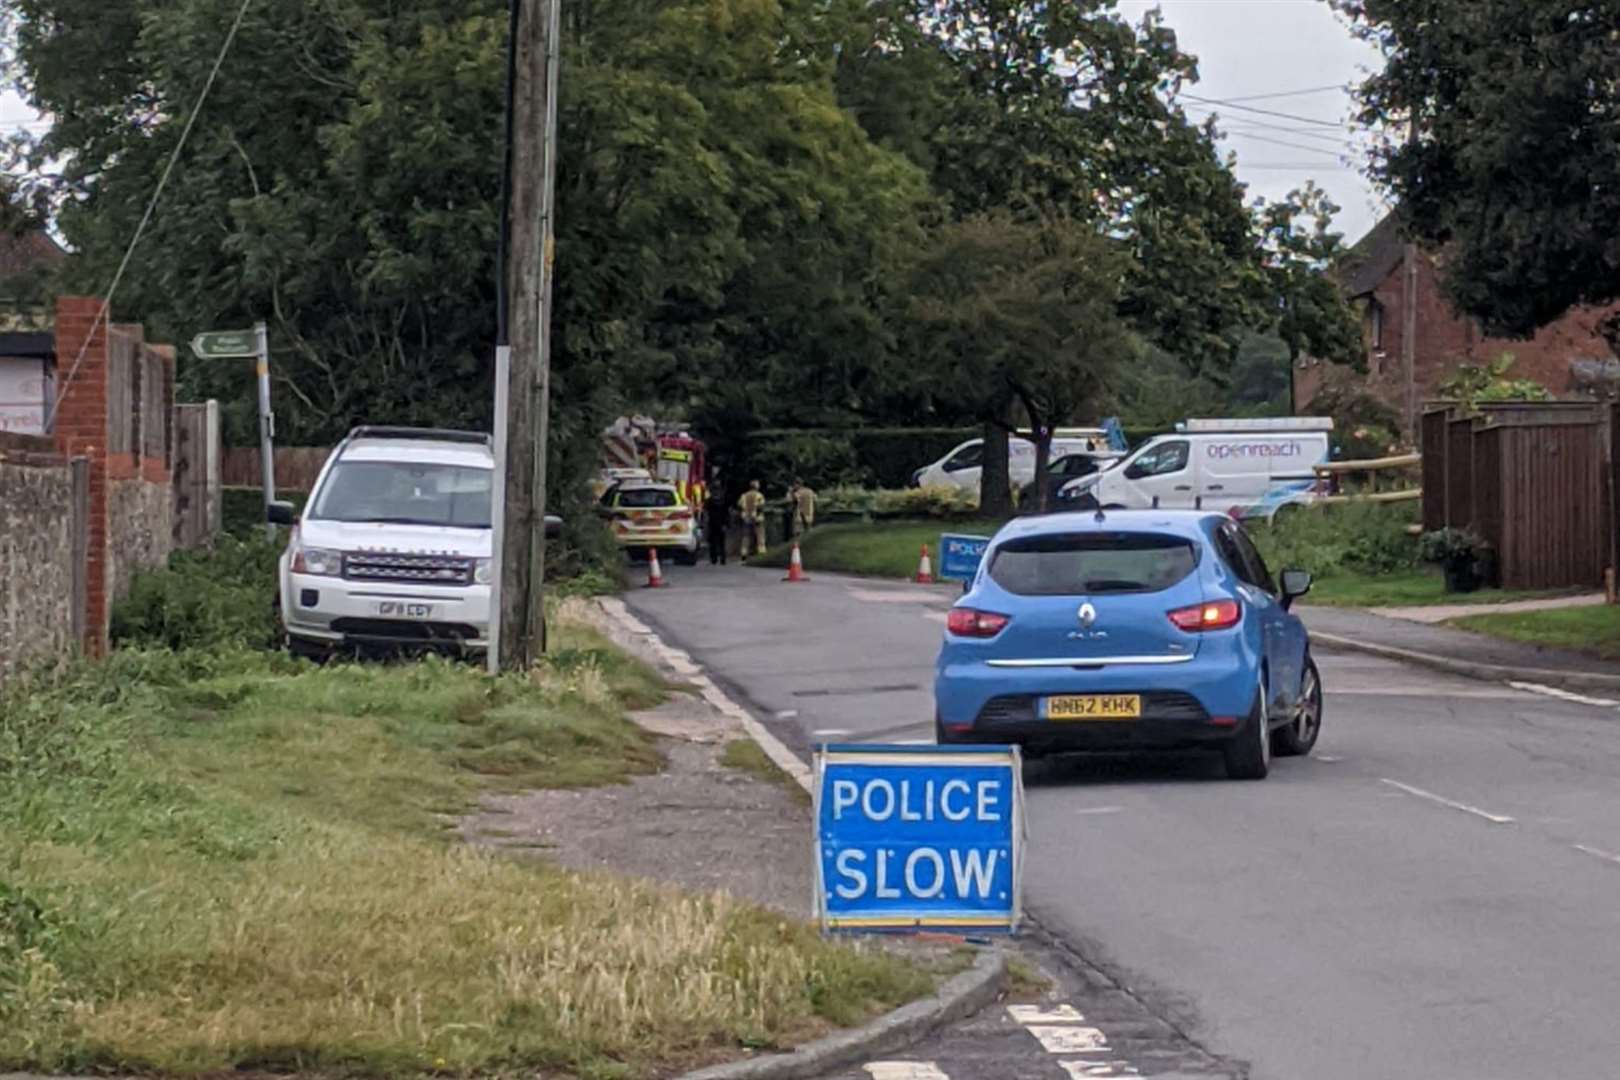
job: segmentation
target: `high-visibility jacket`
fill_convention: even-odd
[[[739,507],[744,522],[752,523],[760,519],[765,503],[765,496],[758,490],[749,490],[742,495],[739,501]]]

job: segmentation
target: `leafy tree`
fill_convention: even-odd
[[[1165,96],[1197,75],[1194,59],[1179,50],[1174,33],[1154,14],[1132,27],[1100,0],[1063,4],[1031,4],[1008,0],[883,0],[869,7],[865,38],[847,43],[841,54],[839,93],[877,140],[901,150],[926,169],[953,218],[1000,210],[1031,219],[1054,214],[1100,224],[1134,257],[1125,264],[1120,308],[1143,335],[1182,361],[1188,372],[1224,377],[1245,328],[1264,324],[1255,241],[1241,187],[1215,151],[1213,126],[1194,124]]]
[[[601,423],[631,401],[671,403],[740,426],[824,413],[857,414],[883,393],[892,347],[879,314],[927,188],[920,172],[899,155],[877,148],[833,96],[835,16],[811,0],[582,0],[568,4],[560,112],[553,438],[554,490],[576,490],[571,478],[594,462]],[[489,423],[506,7],[504,0],[266,0],[255,4],[121,291],[118,311],[177,341],[201,328],[270,318],[282,437],[297,442],[329,441],[358,420],[483,425]],[[20,62],[29,96],[62,121],[35,149],[36,162],[63,158],[60,224],[79,252],[69,275],[75,288],[104,289],[235,11],[235,0],[132,0],[109,15],[98,0],[20,0]],[[242,371],[184,363],[185,390],[237,402],[235,433],[251,430],[248,383]]]
[[[1326,273],[1347,254],[1342,235],[1331,230],[1332,217],[1340,210],[1319,187],[1309,183],[1281,201],[1264,205],[1255,214],[1261,249],[1262,284],[1275,315],[1272,329],[1286,347],[1290,366],[1303,355],[1360,368],[1365,364],[1360,324],[1338,284]]]
[[[1361,85],[1362,119],[1386,134],[1373,156],[1372,175],[1396,197],[1404,227],[1417,241],[1445,249],[1445,287],[1454,305],[1496,335],[1523,336],[1557,318],[1573,304],[1603,304],[1620,297],[1620,250],[1613,241],[1614,223],[1620,219],[1620,0],[1331,0],[1387,57],[1385,69]]]
[[[1510,371],[1516,360],[1512,353],[1503,353],[1498,358],[1483,365],[1462,364],[1441,383],[1440,390],[1444,398],[1457,401],[1468,411],[1473,411],[1479,403],[1507,401],[1543,401],[1552,399],[1551,393],[1536,380],[1510,377]]]
[[[1117,312],[1121,260],[1117,251],[1088,224],[1058,217],[1022,222],[1005,212],[972,216],[941,229],[912,274],[913,315],[919,341],[935,358],[940,393],[973,403],[986,428],[1009,432],[1009,405],[1020,409],[1035,439],[1037,476],[1045,472],[1055,422],[1097,403],[1109,374],[1132,354],[1136,342]],[[981,508],[992,515],[1011,509],[988,465],[981,474]]]

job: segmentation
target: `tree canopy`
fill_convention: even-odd
[[[1371,163],[1373,175],[1395,196],[1404,227],[1413,238],[1445,251],[1444,282],[1452,302],[1495,335],[1523,336],[1559,317],[1572,305],[1605,303],[1620,297],[1620,244],[1613,224],[1620,219],[1620,0],[1332,0],[1387,57],[1385,69],[1361,85],[1362,119],[1386,134]]]

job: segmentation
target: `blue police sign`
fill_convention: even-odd
[[[946,580],[969,581],[975,576],[990,538],[976,535],[942,534],[940,538],[940,577]]]
[[[936,928],[1012,931],[1018,923],[1024,822],[1020,754],[1015,746],[831,745],[818,752],[816,763],[816,906],[824,929],[877,930]]]

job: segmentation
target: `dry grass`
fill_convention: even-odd
[[[662,693],[656,674],[625,659],[577,623],[564,625],[546,669],[493,683],[469,668],[440,664],[313,669],[246,653],[215,657],[130,654],[0,705],[0,1069],[202,1071],[252,1068],[366,1075],[560,1073],[585,1077],[633,1077],[751,1047],[784,1044],[926,992],[930,979],[895,956],[823,941],[812,929],[717,896],[695,896],[606,876],[582,876],[449,843],[447,820],[489,789],[613,782],[660,765],[655,748],[621,713]]]
[[[799,802],[810,806],[810,794],[792,777],[785,773],[753,739],[732,739],[720,755],[720,763],[730,769],[739,769],[769,783],[781,785]]]

